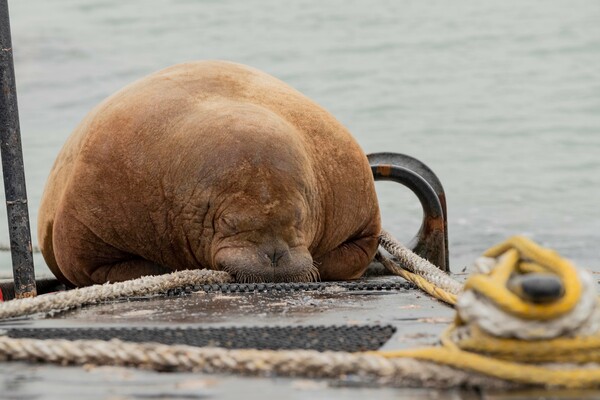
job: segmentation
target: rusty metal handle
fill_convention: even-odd
[[[442,270],[449,271],[448,237],[447,228],[447,214],[445,193],[440,181],[430,168],[420,161],[407,155],[395,153],[375,153],[367,155],[375,181],[385,180],[397,182],[407,187],[418,197],[423,209],[423,221],[417,234],[408,245],[412,251],[431,262]]]

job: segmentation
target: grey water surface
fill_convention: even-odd
[[[593,0],[507,0],[503,1],[379,0],[366,1],[190,0],[15,0],[10,2],[17,81],[32,228],[35,234],[37,213],[44,183],[58,151],[74,127],[93,106],[128,83],[164,67],[189,60],[224,59],[252,65],[282,79],[325,107],[349,128],[366,152],[388,151],[403,152],[421,159],[439,174],[448,194],[451,267],[457,272],[489,246],[513,234],[525,234],[556,249],[579,264],[600,271],[600,73],[600,2]],[[408,190],[392,184],[377,184],[385,227],[406,241],[417,231],[421,216],[420,205]],[[5,212],[0,212],[0,244],[8,243]],[[10,269],[9,253],[0,253],[0,273],[6,275]],[[38,254],[36,269],[40,275],[49,273]]]

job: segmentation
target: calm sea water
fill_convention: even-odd
[[[179,62],[201,59],[226,59],[252,65],[284,80],[327,108],[351,130],[366,152],[391,151],[407,153],[423,160],[437,172],[446,189],[448,198],[451,262],[456,272],[489,246],[513,234],[523,233],[554,248],[583,266],[600,267],[600,2],[595,0],[545,1],[515,0],[494,1],[378,0],[366,1],[332,0],[253,0],[239,1],[155,0],[12,0],[10,6],[23,140],[33,232],[43,187],[54,158],[72,129],[94,105],[126,84],[156,70]],[[409,191],[392,184],[377,184],[385,226],[405,241],[416,232],[421,216],[419,204]],[[0,213],[0,243],[8,243],[5,212]],[[1,253],[0,272],[10,271],[8,253]],[[49,273],[38,254],[36,267],[39,274]]]

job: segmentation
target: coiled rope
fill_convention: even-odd
[[[552,250],[542,248],[524,237],[515,236],[505,242],[486,251],[483,256],[496,258],[495,266],[488,273],[476,274],[468,279],[456,303],[457,313],[456,323],[452,325],[441,338],[442,346],[411,350],[379,352],[373,353],[390,358],[411,358],[429,361],[514,382],[556,387],[579,388],[600,387],[600,313],[599,300],[595,294],[595,283],[589,274],[576,268]],[[511,275],[532,272],[554,273],[563,283],[564,294],[552,303],[538,304],[526,301],[507,288],[507,283]],[[448,288],[444,287],[442,297],[425,290],[445,302]]]
[[[195,371],[325,378],[340,378],[352,374],[382,384],[434,387],[471,386],[506,388],[523,385],[576,388],[600,387],[600,346],[598,301],[585,275],[555,253],[541,248],[524,238],[516,237],[487,251],[486,256],[495,258],[496,266],[489,272],[472,276],[464,286],[403,247],[384,231],[380,243],[396,260],[390,260],[379,253],[378,258],[393,272],[416,284],[428,293],[450,304],[456,304],[457,320],[441,338],[442,345],[423,349],[361,353],[297,351],[232,350],[113,341],[79,341],[15,339],[0,335],[0,359],[54,362],[60,364],[86,364],[134,366],[159,370]],[[181,271],[173,274],[108,285],[100,285],[32,299],[15,300],[0,304],[0,319],[74,307],[118,298],[162,293],[171,288],[199,284],[227,282],[231,279],[227,274],[210,271]],[[512,274],[544,271],[558,275],[566,289],[564,295],[553,303],[541,304],[529,303],[506,289],[506,283]],[[497,314],[525,323],[501,332],[502,338],[492,331],[498,328],[482,322],[491,308]],[[574,313],[582,314],[559,329],[548,328]],[[525,331],[530,340],[515,339],[520,330]],[[485,304],[487,308],[478,308],[472,304]],[[553,332],[549,339],[546,331]]]

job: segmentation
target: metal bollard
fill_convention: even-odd
[[[0,0],[0,85],[1,89],[0,98],[0,142],[10,241],[16,298],[32,297],[36,296],[36,287],[33,260],[25,179],[17,102],[11,36],[7,0]]]

